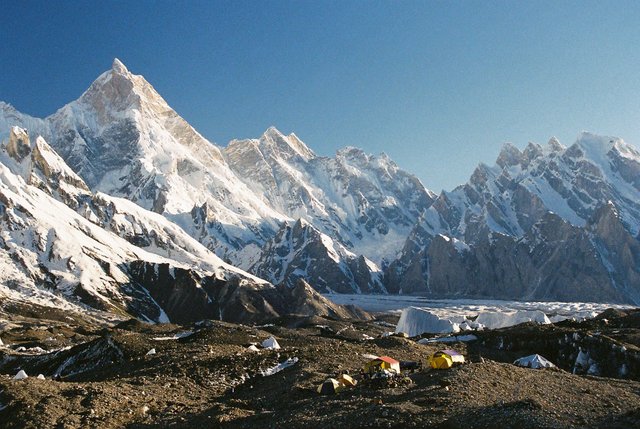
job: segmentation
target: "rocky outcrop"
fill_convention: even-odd
[[[140,261],[131,264],[130,270],[135,286],[143,287],[165,312],[171,321],[177,323],[187,323],[205,319],[213,319],[245,324],[265,322],[285,315],[326,316],[341,319],[365,319],[369,317],[366,313],[359,310],[337,305],[324,298],[305,282],[301,280],[292,287],[281,285],[277,287],[238,276],[231,276],[224,278],[213,276],[202,277],[194,271],[171,267],[165,264],[151,264]]]
[[[542,355],[564,370],[577,374],[627,379],[638,379],[640,375],[640,350],[635,345],[623,342],[630,339],[618,329],[624,327],[630,331],[638,325],[638,310],[623,312],[608,310],[596,318],[582,323],[566,321],[553,325],[522,324],[518,326],[492,331],[477,332],[478,341],[470,344],[469,353],[508,362],[529,354],[537,353]]]

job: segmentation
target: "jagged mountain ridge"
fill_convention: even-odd
[[[273,208],[293,219],[304,219],[323,233],[337,240],[353,252],[365,255],[378,264],[385,259],[392,259],[399,251],[399,243],[406,237],[423,210],[431,204],[435,195],[424,187],[416,177],[403,171],[385,155],[371,156],[356,148],[350,147],[338,151],[335,158],[319,157],[306,147],[294,133],[286,137],[272,127],[258,140],[232,140],[223,152],[231,167],[248,186],[259,191]]]
[[[172,109],[143,77],[132,74],[116,59],[111,69],[100,76],[82,96],[46,119],[31,118],[0,102],[0,139],[13,124],[29,128],[31,135],[44,135],[97,199],[104,200],[82,216],[98,215],[104,227],[134,243],[163,250],[162,257],[179,251],[186,242],[166,234],[158,246],[150,216],[138,214],[136,206],[117,197],[128,199],[144,209],[155,211],[219,257],[271,281],[292,284],[297,277],[306,278],[318,291],[418,293],[446,296],[528,299],[586,299],[637,302],[637,248],[640,213],[638,193],[640,170],[638,150],[618,139],[584,134],[568,149],[553,138],[546,147],[531,143],[522,151],[511,145],[505,145],[494,167],[479,165],[468,183],[436,197],[415,177],[399,169],[386,155],[370,156],[353,147],[339,151],[335,158],[319,157],[294,134],[286,135],[271,127],[259,139],[235,140],[223,149],[206,140]],[[577,269],[593,269],[604,293],[577,293],[585,282],[576,282]],[[578,254],[564,243],[544,238],[559,235],[580,244]],[[82,207],[77,197],[66,195],[65,204]],[[596,216],[611,201],[610,216]],[[572,258],[594,262],[590,264],[565,264]],[[294,231],[304,231],[304,239],[292,239]],[[549,224],[558,229],[549,235]],[[281,255],[290,255],[285,266]],[[514,251],[527,257],[513,258]]]
[[[0,103],[0,138],[6,136],[11,125],[27,126],[32,135],[42,135],[80,177],[92,192],[127,199],[144,208],[161,214],[226,261],[247,270],[263,257],[262,248],[284,225],[302,219],[345,248],[341,255],[350,255],[342,264],[351,264],[351,254],[370,256],[360,258],[361,277],[379,277],[379,264],[393,259],[420,214],[435,198],[416,178],[402,171],[385,155],[374,157],[352,148],[342,151],[334,158],[318,157],[294,135],[285,136],[274,128],[268,129],[260,139],[231,142],[226,148],[220,148],[205,139],[169,107],[163,99],[143,77],[134,75],[119,61],[115,60],[111,69],[100,76],[79,99],[65,106],[48,118],[40,119],[21,114],[5,103]],[[359,291],[359,280],[352,279],[344,291]],[[315,286],[315,278],[306,278]]]
[[[287,314],[308,314],[312,310],[323,314],[367,316],[331,303],[303,284],[292,288],[278,287],[227,264],[177,226],[158,214],[146,210],[130,201],[100,193],[92,193],[82,179],[73,172],[41,136],[32,143],[25,129],[12,127],[7,145],[0,146],[0,292],[4,305],[14,302],[57,307],[72,312],[90,314],[101,320],[133,316],[146,321],[187,323],[207,318],[247,323],[264,321]]]
[[[552,138],[546,147],[531,143],[522,151],[509,144],[504,146],[493,168],[480,164],[467,183],[449,192],[443,192],[423,215],[406,241],[401,257],[387,270],[386,286],[395,291],[427,293],[436,296],[500,297],[505,299],[610,301],[640,303],[640,249],[638,242],[640,211],[640,152],[620,139],[584,133],[568,149]]]

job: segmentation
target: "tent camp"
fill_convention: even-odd
[[[453,350],[443,350],[435,353],[428,358],[428,362],[430,367],[436,369],[446,369],[451,368],[455,364],[461,364],[465,362],[464,356],[461,354]]]
[[[366,374],[370,374],[378,372],[384,370],[388,370],[400,374],[400,362],[390,357],[386,356],[382,356],[374,359],[368,362],[364,365],[363,370]]]
[[[551,368],[556,366],[551,362],[542,356],[537,354],[534,354],[517,359],[514,364],[518,366],[537,369],[542,368]]]

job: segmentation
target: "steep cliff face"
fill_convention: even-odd
[[[496,233],[469,246],[456,239],[441,235],[434,237],[424,251],[410,262],[405,271],[407,275],[399,280],[399,287],[406,293],[405,288],[416,287],[411,292],[417,291],[438,297],[450,297],[499,298],[523,300],[591,301],[598,302],[638,302],[640,287],[638,257],[640,250],[638,241],[628,233],[617,216],[612,205],[604,205],[584,229],[574,226],[552,213],[548,213],[532,226],[523,236],[519,238]]]

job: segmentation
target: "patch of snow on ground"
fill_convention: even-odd
[[[260,374],[264,377],[273,375],[287,368],[292,366],[300,360],[296,357],[289,358],[289,359],[272,367],[260,371]]]
[[[261,344],[264,349],[266,349],[277,350],[281,348],[276,339],[272,336],[262,342]]]
[[[418,343],[422,344],[426,344],[440,342],[448,343],[459,342],[466,342],[475,341],[479,338],[471,333],[466,335],[448,336],[444,337],[428,338],[419,339]]]
[[[551,368],[557,366],[551,362],[547,359],[540,355],[535,354],[523,357],[522,357],[514,361],[514,365],[530,368],[536,369],[545,368]]]
[[[151,338],[156,341],[161,341],[176,340],[178,339],[187,337],[193,334],[193,331],[183,331],[185,332],[181,332],[169,337],[168,336],[162,337],[157,337]]]
[[[13,378],[15,380],[22,380],[28,378],[28,376],[24,370],[20,370]]]

